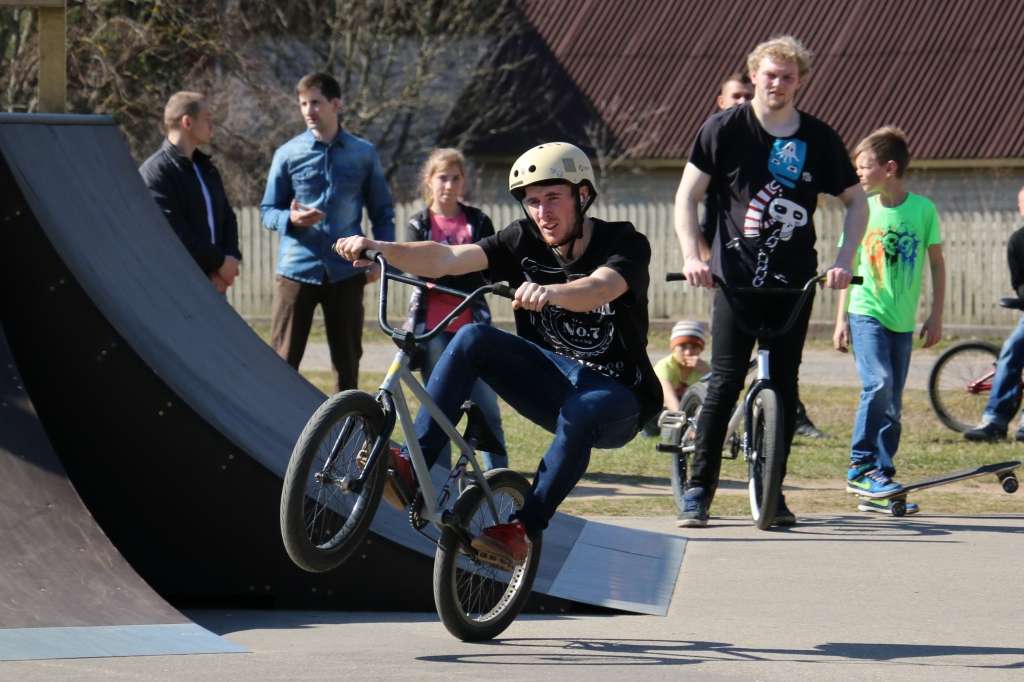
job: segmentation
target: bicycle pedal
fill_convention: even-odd
[[[505,571],[511,572],[515,570],[516,564],[510,559],[504,556],[484,550],[477,550],[476,557],[478,561]]]

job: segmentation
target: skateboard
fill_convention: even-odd
[[[904,516],[906,512],[906,500],[907,494],[916,491],[939,486],[954,482],[991,474],[997,476],[1005,493],[1015,493],[1018,488],[1018,481],[1015,470],[1021,466],[1021,461],[1006,461],[953,472],[903,485],[901,489],[885,495],[870,498],[862,495],[857,496],[867,499],[892,499],[891,512],[893,516],[900,517]]]

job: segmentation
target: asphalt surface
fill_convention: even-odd
[[[706,529],[693,530],[668,616],[525,614],[494,643],[466,644],[451,638],[433,613],[377,613],[192,611],[187,614],[200,624],[248,649],[251,653],[0,663],[0,680],[139,680],[418,679],[566,680],[678,679],[686,673],[710,680],[1019,680],[1024,666],[1024,637],[1020,626],[1024,592],[1019,589],[1020,557],[1024,555],[1024,516],[948,517],[925,515],[903,518],[852,515],[811,517],[789,531],[761,532],[742,519],[718,521]],[[614,520],[622,525],[672,533],[680,532],[669,518]]]

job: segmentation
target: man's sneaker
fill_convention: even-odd
[[[526,534],[525,527],[521,521],[517,520],[509,523],[495,525],[483,529],[482,533],[471,540],[471,545],[478,553],[478,558],[484,562],[511,571],[517,566],[523,564],[529,552],[531,544]]]
[[[861,498],[857,507],[859,511],[892,514],[892,499],[877,499]],[[905,515],[915,514],[919,512],[919,506],[915,503],[905,502]]]
[[[683,511],[677,516],[677,526],[682,527],[706,527],[708,522],[707,496],[704,488],[700,486],[692,486],[684,493],[684,504]]]
[[[819,430],[810,419],[806,412],[806,409],[801,400],[797,405],[795,434],[801,436],[816,439],[820,439],[827,438],[827,434]]]
[[[797,521],[795,515],[787,506],[784,495],[780,495],[777,505],[774,521],[773,520],[774,525],[783,526],[791,526],[796,525]]]
[[[418,488],[411,462],[406,454],[398,446],[390,446],[389,451],[389,467],[394,471],[394,475],[386,477],[382,495],[385,502],[401,512],[412,500]]]
[[[1000,426],[994,422],[990,422],[964,432],[963,436],[966,440],[974,442],[992,442],[1006,439],[1007,432],[1006,428]]]
[[[1024,428],[1020,428],[1016,431],[1015,436],[1015,441],[1020,442],[1024,442]]]
[[[885,497],[902,489],[902,485],[894,481],[880,469],[874,468],[866,469],[863,465],[859,467],[853,467],[849,470],[846,491],[868,497]]]

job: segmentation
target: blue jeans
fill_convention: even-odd
[[[474,384],[469,398],[481,409],[488,426],[502,447],[506,447],[496,393],[484,382],[478,379]],[[452,332],[442,332],[428,343],[424,349],[422,373],[425,382],[427,382],[446,348],[454,336]],[[503,468],[508,466],[507,455],[480,451],[483,469]],[[449,460],[450,446],[446,444],[439,459]]]
[[[1021,374],[1024,369],[1024,316],[1003,344],[998,360],[991,390],[983,416],[983,423],[994,423],[1005,429],[1014,416],[1015,408],[1020,398],[1020,390]]]
[[[544,529],[560,504],[586,471],[593,447],[614,448],[623,446],[634,437],[639,427],[639,404],[631,389],[613,379],[519,337],[488,325],[472,324],[461,328],[445,349],[428,382],[427,390],[447,417],[454,420],[462,403],[470,394],[476,381],[481,378],[516,411],[555,436],[539,464],[529,494],[517,516],[531,536]],[[415,431],[428,463],[432,465],[441,453],[448,437],[422,408],[416,418]]]
[[[873,464],[891,477],[895,472],[893,461],[899,446],[901,430],[901,416],[902,396],[909,367],[914,332],[895,332],[885,328],[875,317],[850,313],[849,319],[857,369],[862,383],[862,390],[853,428],[851,443],[851,465]]]

